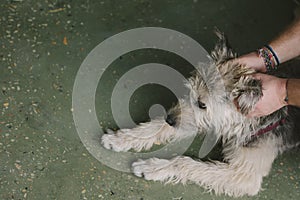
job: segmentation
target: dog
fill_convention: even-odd
[[[155,144],[166,144],[173,141],[177,141],[189,137],[193,137],[197,134],[215,134],[222,146],[223,160],[212,160],[204,161],[185,156],[177,156],[169,160],[157,158],[135,161],[132,165],[132,170],[135,175],[149,180],[160,181],[168,183],[195,183],[216,194],[224,194],[235,197],[246,195],[251,196],[258,194],[261,188],[263,178],[269,174],[273,162],[278,155],[297,145],[291,140],[292,124],[288,114],[288,108],[284,107],[268,116],[250,118],[246,116],[253,108],[263,95],[261,81],[254,79],[251,75],[256,71],[236,62],[237,55],[229,46],[223,33],[217,32],[219,40],[211,54],[211,62],[198,68],[189,79],[186,85],[190,92],[190,96],[179,100],[177,105],[168,111],[167,117],[154,119],[147,123],[143,123],[132,129],[123,129],[103,135],[101,139],[102,145],[106,148],[117,152],[133,150],[138,152],[144,150],[148,150]]]

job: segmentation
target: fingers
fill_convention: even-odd
[[[249,112],[246,116],[247,118],[260,117],[264,116],[266,114],[264,114],[255,108],[253,110]]]
[[[264,113],[261,109],[261,103],[262,99],[260,99],[249,113],[245,115],[247,118],[260,117],[264,115],[263,113]],[[267,77],[264,76],[269,76],[261,73],[254,73],[256,74],[247,75],[250,77],[254,79],[262,81]],[[240,106],[238,101],[239,99],[239,97],[238,97],[234,99],[233,102],[238,112],[241,112]]]
[[[247,75],[253,78],[254,79],[262,81],[262,80],[268,76],[270,76],[262,73],[255,73],[253,74]]]

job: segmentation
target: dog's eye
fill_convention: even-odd
[[[201,109],[206,109],[206,104],[202,102],[199,100],[196,102],[198,103],[198,107]]]

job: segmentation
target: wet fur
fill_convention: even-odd
[[[247,75],[254,73],[254,71],[233,61],[236,55],[228,45],[225,37],[222,33],[218,32],[219,41],[211,55],[211,63],[199,67],[198,71],[194,73],[186,85],[190,90],[189,98],[179,100],[178,104],[168,112],[177,123],[172,127],[162,118],[141,124],[135,128],[111,132],[102,136],[102,143],[104,147],[116,151],[127,151],[131,149],[138,151],[150,149],[155,143],[164,144],[171,141],[193,136],[195,128],[199,134],[205,134],[213,125],[215,133],[222,143],[224,159],[222,162],[213,160],[204,162],[184,156],[177,156],[170,160],[155,158],[137,161],[132,164],[133,173],[137,176],[150,180],[178,183],[192,182],[218,194],[226,194],[235,197],[245,195],[255,195],[260,191],[263,178],[269,174],[272,164],[277,155],[298,144],[289,143],[291,123],[286,123],[259,137],[252,137],[257,131],[283,118],[287,118],[287,108],[283,108],[268,116],[259,118],[249,118],[245,117],[262,95],[262,89],[261,82]],[[200,109],[197,105],[198,100],[206,104],[207,109]],[[240,108],[239,113],[232,101],[236,100]]]

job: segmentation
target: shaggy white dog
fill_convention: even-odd
[[[102,142],[105,148],[117,151],[124,151],[133,150],[138,151],[150,149],[156,143],[164,144],[168,142],[192,136],[197,133],[202,134],[210,133],[215,135],[221,141],[223,148],[222,153],[224,157],[223,162],[213,160],[207,161],[195,160],[189,157],[179,156],[170,160],[155,158],[135,161],[132,165],[133,173],[138,176],[150,180],[178,183],[193,182],[217,194],[224,193],[231,196],[256,195],[260,190],[263,177],[268,175],[274,160],[278,154],[293,146],[289,143],[290,125],[287,118],[287,108],[283,108],[268,116],[259,118],[249,118],[245,117],[262,95],[261,82],[246,75],[254,73],[254,71],[233,61],[236,56],[228,46],[223,34],[217,33],[220,40],[211,54],[212,60],[209,65],[199,67],[200,72],[195,72],[186,85],[190,90],[189,98],[179,100],[179,104],[170,110],[166,119],[158,119],[142,124],[132,129],[121,129],[116,132],[103,135]],[[240,110],[239,112],[232,101],[236,100]],[[207,130],[214,130],[213,132]]]

